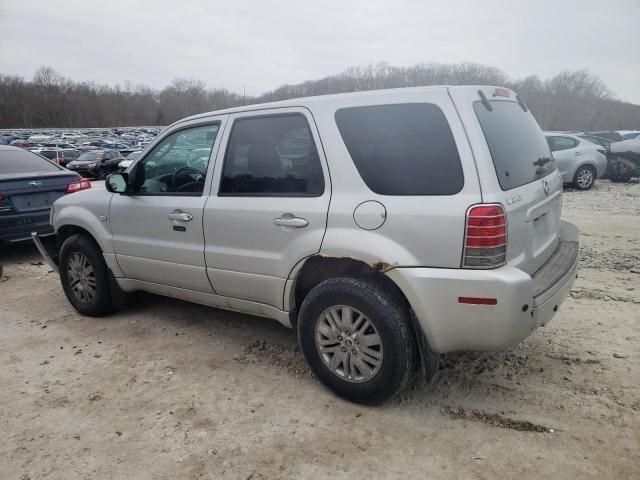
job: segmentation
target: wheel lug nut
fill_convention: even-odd
[[[338,340],[341,341],[343,340],[343,337],[342,336],[338,336]]]
[[[347,330],[346,335],[349,336],[350,334],[349,330],[348,332]]]
[[[355,354],[353,355],[357,354],[357,350],[355,349],[353,349],[352,352],[352,354]]]
[[[359,340],[357,339],[354,340],[355,344],[359,344]]]
[[[342,352],[346,352],[346,347],[343,347],[341,348]]]

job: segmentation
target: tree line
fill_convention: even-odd
[[[473,63],[451,64],[428,63],[405,67],[396,67],[383,63],[350,68],[338,74],[293,85],[284,85],[258,96],[246,97],[222,88],[210,88],[202,81],[177,78],[160,91],[129,82],[114,87],[88,82],[75,82],[63,76],[50,67],[41,67],[30,81],[18,76],[0,74],[0,128],[103,127],[151,125],[166,125],[186,116],[240,105],[288,99],[299,97],[376,89],[443,84],[453,85],[470,84],[507,86],[517,91],[545,130],[597,130],[640,129],[640,106],[619,101],[599,78],[585,71],[567,71],[545,80],[533,75],[522,79],[511,79],[497,68]]]

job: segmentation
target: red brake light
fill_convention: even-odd
[[[72,182],[68,184],[66,191],[66,193],[71,193],[91,188],[91,184],[89,180],[85,179],[81,179]]]
[[[12,209],[11,203],[8,198],[4,195],[0,193],[0,212],[7,211]]]
[[[469,268],[494,268],[504,265],[506,261],[507,234],[506,213],[502,205],[497,204],[493,205],[479,205],[471,207],[467,212],[465,234],[464,250],[462,266]]]

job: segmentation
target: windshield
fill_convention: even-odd
[[[79,161],[96,161],[100,159],[102,155],[102,152],[87,152],[82,154],[76,159]]]
[[[490,101],[491,111],[481,101],[474,102],[474,109],[483,131],[489,148],[500,185],[503,190],[509,190],[532,182],[549,174],[555,170],[555,165],[546,140],[540,128],[531,113],[523,110],[519,103],[508,101]]]
[[[0,153],[0,174],[17,173],[29,173],[52,172],[60,171],[60,169],[52,163],[41,157],[30,152],[22,150],[2,150]]]

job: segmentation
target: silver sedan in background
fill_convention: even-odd
[[[577,190],[587,190],[592,187],[596,179],[602,177],[607,169],[607,152],[605,148],[578,136],[559,132],[544,132],[557,167],[565,184],[572,184]]]

